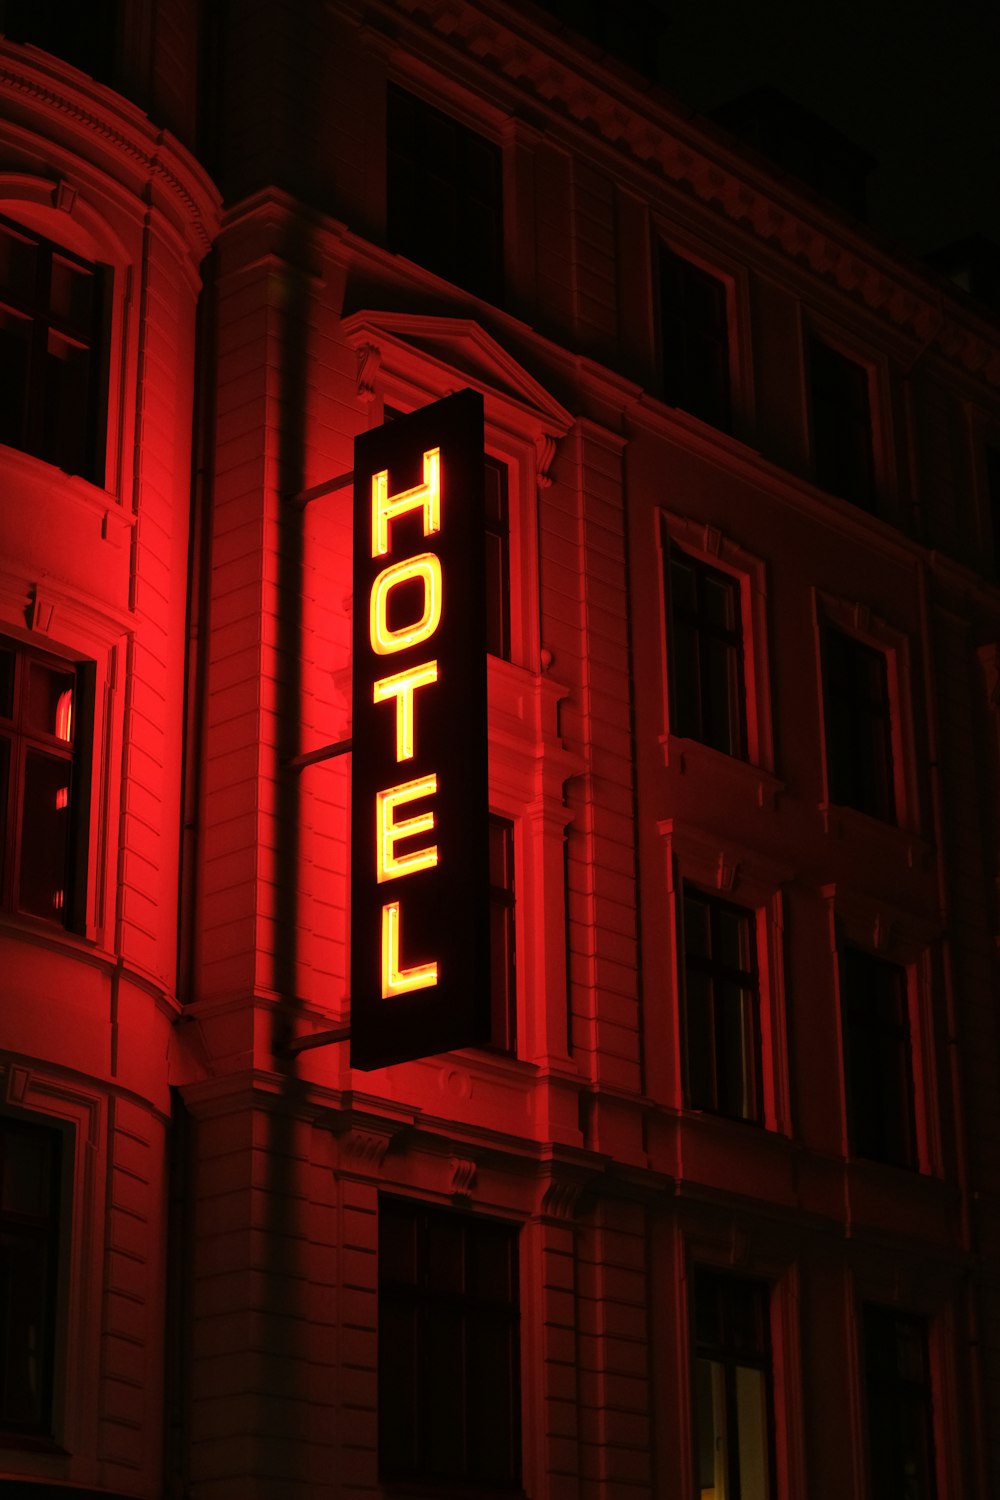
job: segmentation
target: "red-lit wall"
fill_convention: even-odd
[[[0,212],[114,269],[106,489],[2,448],[0,634],[98,665],[86,932],[76,935],[0,912],[0,1078],[8,1112],[73,1124],[54,1448],[0,1447],[0,1471],[140,1497],[377,1496],[378,1193],[390,1193],[519,1225],[523,1491],[534,1500],[634,1500],[693,1492],[691,1283],[695,1266],[722,1267],[771,1287],[776,1500],[868,1496],[859,1308],[870,1300],[928,1320],[938,1500],[985,1495],[999,1479],[998,1060],[995,1015],[999,622],[984,452],[1000,431],[997,324],[825,208],[529,15],[494,0],[458,6],[327,4],[248,6],[204,55],[215,187],[194,152],[194,11],[131,41],[133,103],[40,52],[5,42]],[[323,486],[350,469],[355,435],[467,385],[484,394],[488,452],[508,465],[512,659],[489,661],[491,808],[515,823],[518,1055],[456,1052],[369,1074],[351,1073],[344,1043],[297,1052],[294,1042],[348,1023],[350,759],[290,763],[350,734],[351,490]],[[388,79],[503,147],[505,304],[493,307],[386,247],[385,118]],[[762,1122],[756,1126],[685,1107],[677,902],[685,881],[752,913],[761,974]],[[916,1170],[850,1157],[837,946],[845,939],[906,969],[914,1021]],[[664,545],[738,580],[744,632],[747,758],[670,733]],[[828,790],[821,653],[824,620],[878,649],[890,661],[896,824],[832,805]],[[734,431],[725,435],[662,399],[655,261],[663,242],[726,285]],[[810,334],[830,338],[870,370],[880,514],[871,516],[815,483],[804,363]]]

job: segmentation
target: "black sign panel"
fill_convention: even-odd
[[[466,390],[360,436],[355,443],[354,477],[351,1064],[365,1070],[484,1042],[489,1038],[489,899],[483,403],[480,394]]]

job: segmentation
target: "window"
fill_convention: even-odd
[[[7,1434],[36,1435],[50,1431],[55,1337],[55,1309],[59,1243],[60,1132],[8,1117],[0,1117],[0,1362],[0,1430]]]
[[[815,478],[820,487],[869,510],[874,507],[875,491],[869,377],[867,369],[814,337],[810,340],[808,351],[812,444]]]
[[[671,733],[696,740],[742,760],[746,754],[746,727],[740,582],[729,574],[712,567],[668,544],[665,549],[669,622],[670,704]]]
[[[870,1494],[880,1500],[933,1500],[935,1493],[932,1405],[925,1320],[892,1308],[867,1305],[863,1317],[865,1387]]]
[[[772,1471],[773,1428],[769,1320],[769,1289],[764,1282],[697,1269],[694,1277],[695,1373],[695,1441],[699,1500],[769,1500],[773,1496]]]
[[[842,1005],[845,1031],[845,1057],[849,1140],[853,1155],[906,1167],[917,1165],[912,1058],[907,977],[904,968],[846,944],[840,952]]]
[[[664,394],[666,400],[726,432],[731,429],[731,408],[727,290],[725,283],[662,245],[660,251],[660,292],[661,348]]]
[[[101,485],[104,481],[106,436],[106,369],[104,327],[105,274],[103,269],[0,216],[0,441]]]
[[[0,896],[4,908],[82,931],[86,876],[85,826],[87,805],[86,753],[90,738],[93,695],[92,671],[0,638]]]
[[[477,1483],[513,1489],[520,1480],[520,1426],[517,1231],[511,1225],[389,1197],[379,1197],[379,1456],[381,1478],[439,1483]]]
[[[825,693],[828,794],[832,803],[853,808],[890,823],[895,820],[894,774],[891,715],[886,654],[827,625],[823,634],[823,661]]]
[[[398,87],[389,85],[387,104],[387,232],[389,247],[479,297],[499,305],[503,294],[503,255],[502,154],[497,145]]]
[[[988,444],[985,451],[985,469],[987,502],[989,509],[992,538],[994,572],[1000,579],[1000,448]]]
[[[693,1108],[711,1111],[739,1120],[758,1121],[762,1120],[760,1000],[754,916],[750,912],[684,885],[682,897],[683,911],[684,1011],[687,1104]]]
[[[514,823],[492,814],[489,823],[491,963],[491,1041],[495,1048],[513,1055],[516,1051],[516,983],[514,858]]]
[[[507,464],[488,456],[485,468],[486,615],[488,652],[508,661],[511,655],[509,554],[509,509]]]

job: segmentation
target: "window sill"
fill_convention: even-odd
[[[818,806],[825,834],[829,837],[877,847],[882,850],[894,848],[903,854],[907,867],[919,872],[929,869],[933,852],[931,845],[911,830],[897,823],[891,823],[854,808],[823,800]]]
[[[115,956],[98,942],[54,923],[45,920],[0,909],[0,942],[9,937],[57,952],[68,952],[100,967],[109,967],[115,964]]]
[[[785,784],[768,770],[748,760],[732,756],[696,740],[675,736],[669,733],[660,736],[665,766],[681,775],[722,775],[733,783],[744,786],[748,793],[752,792],[759,807],[767,808],[776,806],[778,798],[785,790]]]
[[[380,1482],[380,1493],[388,1500],[446,1500],[484,1500],[525,1500],[525,1492],[521,1483],[508,1486],[482,1482],[440,1479],[430,1481],[416,1480],[412,1481],[387,1479]]]

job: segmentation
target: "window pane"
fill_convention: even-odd
[[[725,1371],[723,1366],[712,1361],[699,1359],[696,1364],[696,1446],[700,1500],[725,1500],[729,1493],[727,1486],[727,1464],[725,1394]]]
[[[436,1208],[382,1197],[379,1207],[379,1462],[384,1477],[427,1482],[461,1481],[513,1485],[519,1480],[519,1371],[516,1261],[517,1233],[510,1225]],[[398,1258],[392,1250],[404,1222],[412,1227],[420,1273],[414,1283],[402,1284],[387,1274]]]
[[[766,1381],[764,1371],[736,1366],[735,1378],[739,1457],[740,1493],[741,1500],[768,1500],[769,1490],[768,1467],[768,1422]]]
[[[38,245],[25,235],[18,234],[12,226],[0,223],[0,288],[22,307],[32,304],[36,296],[38,269]]]
[[[755,924],[751,914],[702,893],[684,892],[682,904],[684,927],[684,1019],[686,1043],[686,1093],[691,1107],[715,1110],[731,1118],[753,1121],[763,1118],[760,1075],[759,1000],[756,959]]]
[[[0,443],[30,452],[27,422],[27,397],[31,364],[32,325],[29,319],[0,306]]]
[[[42,733],[53,736],[67,743],[72,742],[72,715],[75,674],[71,671],[63,671],[33,660],[27,663],[28,683],[25,725],[29,732]]]
[[[0,718],[9,719],[13,717],[14,707],[14,691],[15,653],[0,645]]]
[[[51,310],[55,316],[86,339],[91,336],[96,307],[96,279],[92,269],[69,260],[58,254],[53,254],[51,274]]]
[[[25,758],[18,905],[23,912],[62,922],[67,902],[67,890],[70,820],[70,764],[68,760],[29,750]]]
[[[91,479],[95,477],[91,449],[92,425],[90,403],[92,380],[92,354],[90,349],[50,329],[48,336],[43,415],[43,440],[41,456],[65,471]]]
[[[24,1432],[44,1432],[49,1422],[53,1358],[55,1277],[58,1248],[58,1172],[61,1139],[55,1130],[28,1125],[19,1120],[0,1118],[0,1426]]]

